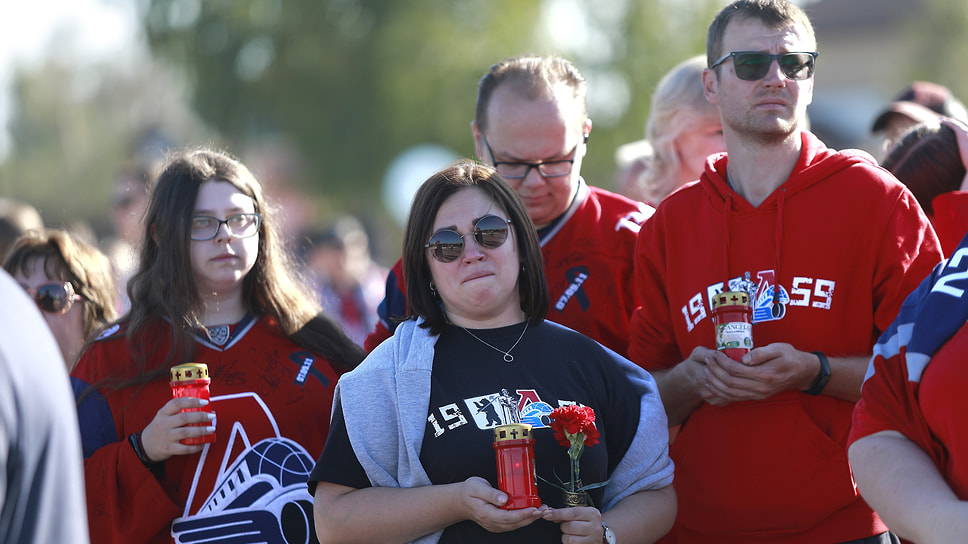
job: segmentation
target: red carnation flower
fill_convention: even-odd
[[[571,462],[571,469],[569,491],[576,491],[579,478],[579,459],[585,447],[594,445],[599,443],[600,434],[595,426],[595,414],[593,408],[573,404],[557,408],[549,414],[555,439],[564,447],[568,448],[568,452]]]
[[[551,423],[555,438],[563,447],[571,447],[571,441],[567,435],[573,435],[582,434],[584,446],[592,446],[599,443],[600,434],[595,426],[596,417],[593,408],[572,404],[555,409],[550,413]]]

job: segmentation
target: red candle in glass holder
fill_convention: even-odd
[[[727,291],[716,294],[712,300],[713,309],[712,313],[716,336],[716,348],[735,361],[740,361],[743,355],[747,353],[753,348],[752,333],[752,311],[747,293],[740,291]]]
[[[210,400],[210,380],[207,365],[203,363],[187,363],[174,366],[170,370],[171,379],[170,384],[172,392],[174,398],[192,397],[206,400]],[[214,432],[200,437],[183,438],[180,442],[187,445],[195,445],[215,442],[216,436]],[[211,404],[201,407],[181,409],[181,412],[211,412]],[[195,423],[189,425],[204,427],[210,423]]]
[[[531,425],[518,423],[513,423],[494,427],[494,444],[496,455],[498,482],[498,488],[507,494],[509,498],[503,508],[507,510],[541,506],[541,500],[537,493],[534,457],[534,440],[531,436]]]

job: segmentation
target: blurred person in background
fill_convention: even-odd
[[[622,144],[616,149],[615,156],[616,171],[614,184],[616,192],[633,200],[644,201],[646,194],[643,184],[642,175],[649,168],[652,161],[654,152],[651,144],[644,139]]]
[[[669,194],[688,182],[698,180],[704,169],[707,156],[726,151],[721,118],[718,107],[707,100],[703,91],[702,73],[706,66],[705,55],[697,55],[678,64],[660,80],[652,97],[652,104],[646,127],[646,138],[653,148],[653,155],[649,166],[642,175],[643,201],[656,206]]]
[[[942,117],[954,118],[968,123],[968,110],[962,101],[955,97],[948,88],[936,83],[915,80],[911,85],[902,91],[877,114],[871,129],[872,134],[881,134],[883,138],[881,153],[886,154],[902,134],[915,125],[927,122],[938,123]]]
[[[3,301],[0,317],[0,542],[14,544],[46,544],[59,543],[88,544],[88,533],[80,443],[76,414],[64,364],[54,339],[34,303],[5,271],[0,271],[0,297]]]
[[[323,232],[309,236],[304,258],[312,275],[324,309],[340,323],[346,333],[353,341],[362,346],[367,334],[377,326],[377,314],[378,306],[383,297],[388,270],[373,261],[370,254],[367,234],[361,223],[354,217],[348,216],[339,219]]]
[[[968,125],[956,119],[944,118],[940,123],[931,121],[913,126],[900,136],[881,164],[909,188],[931,221],[939,238],[945,255],[950,256],[968,230],[968,131]]]
[[[203,148],[174,151],[162,166],[149,202],[136,272],[130,281],[131,309],[116,325],[88,344],[72,374],[80,420],[92,541],[155,544],[209,539],[224,542],[295,542],[312,534],[312,500],[304,486],[314,459],[320,454],[328,431],[334,386],[339,375],[362,361],[362,352],[321,309],[309,285],[300,280],[279,235],[275,209],[266,199],[260,183],[243,164],[224,152]],[[206,363],[210,380],[211,401],[188,397],[174,398],[169,385],[171,366],[190,362]],[[200,445],[180,441],[214,434],[214,442]]]
[[[483,163],[494,166],[523,201],[540,240],[546,279],[551,296],[548,319],[574,329],[623,355],[628,348],[629,317],[638,303],[632,282],[632,256],[640,226],[655,210],[650,206],[588,184],[581,176],[581,168],[592,126],[586,107],[587,82],[572,63],[559,57],[522,56],[507,58],[492,66],[479,83],[475,117],[471,125],[477,156]],[[398,322],[407,318],[406,289],[402,275],[402,263],[398,261],[388,276],[384,301],[380,305],[380,323],[364,344],[368,351],[392,334]]]
[[[0,198],[0,263],[2,263],[9,249],[18,238],[27,232],[33,230],[39,230],[44,228],[44,223],[37,209],[31,205],[11,198]]]
[[[147,208],[150,183],[150,173],[146,167],[138,163],[121,169],[116,176],[112,192],[111,218],[114,229],[114,235],[106,240],[101,245],[113,265],[118,296],[118,312],[124,314],[130,307],[127,291],[128,281],[137,268],[138,245],[143,234],[143,219]]]
[[[111,264],[105,255],[73,233],[58,228],[27,232],[16,241],[8,254],[3,266],[35,301],[57,342],[68,371],[73,369],[84,343],[116,318],[116,290],[113,280]]]

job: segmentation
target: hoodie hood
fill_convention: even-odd
[[[768,196],[758,207],[754,207],[731,187],[727,179],[728,152],[709,157],[699,182],[709,198],[714,209],[722,213],[725,238],[723,275],[725,290],[731,290],[729,276],[730,245],[731,239],[730,230],[732,215],[737,214],[776,213],[774,233],[774,269],[778,282],[780,277],[784,219],[783,210],[786,201],[793,198],[799,193],[838,172],[857,164],[865,163],[876,166],[876,160],[869,154],[860,150],[845,150],[840,152],[827,148],[820,139],[808,131],[801,131],[801,154],[791,173],[795,173]],[[783,312],[780,289],[774,289],[772,315],[776,318],[781,316]]]
[[[828,177],[836,172],[857,164],[864,163],[876,166],[878,162],[866,151],[852,149],[837,151],[827,148],[823,142],[810,132],[801,131],[801,154],[793,170],[797,175],[782,184],[756,209],[733,190],[727,181],[728,153],[722,153],[710,156],[707,160],[704,171],[700,179],[700,183],[716,207],[721,208],[727,200],[727,196],[731,195],[735,212],[759,210],[776,206],[779,196],[782,192],[787,200],[796,194]]]

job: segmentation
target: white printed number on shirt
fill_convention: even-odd
[[[962,263],[968,255],[968,248],[961,248],[952,255],[945,267],[945,272],[939,279],[932,288],[932,292],[940,292],[958,298],[964,296],[965,290],[947,284],[968,278],[968,270],[962,270],[955,272],[947,272],[948,269],[954,268],[956,269],[963,266],[968,267],[968,263]]]
[[[681,311],[685,318],[687,331],[692,331],[695,326],[706,317],[707,314],[703,302],[702,294],[696,294],[691,300],[690,298],[688,305],[681,308]]]
[[[462,413],[458,405],[451,403],[438,409],[442,419],[448,430],[452,430],[468,422]],[[441,436],[445,431],[439,422],[435,413],[431,413],[428,417],[428,420],[434,428],[435,433],[435,437]]]
[[[791,293],[790,305],[806,307],[811,306],[815,308],[826,309],[830,309],[835,283],[834,281],[818,278],[815,280],[811,278],[798,276],[793,278]]]

